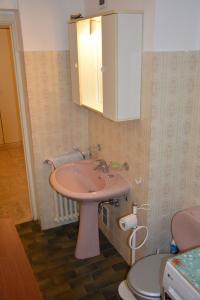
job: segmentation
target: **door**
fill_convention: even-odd
[[[117,21],[118,17],[116,13],[111,15],[107,15],[102,17],[102,57],[103,71],[104,69],[103,76],[103,115],[108,118],[115,121],[117,118],[117,84],[118,86],[117,77]]]
[[[71,23],[73,24],[69,24],[69,35],[70,53],[70,58],[71,74],[72,92],[72,98],[73,102],[80,105],[79,83],[78,62],[78,58],[77,39],[77,32],[76,23]]]
[[[5,143],[13,143],[21,141],[21,132],[19,118],[18,105],[16,85],[14,67],[10,29],[8,28],[0,28],[0,89],[0,114],[1,118],[0,123],[0,143],[4,142]]]
[[[80,94],[80,100],[81,104],[96,111],[103,112],[102,86],[102,74],[101,70],[102,64],[102,46],[101,17],[95,17],[93,18],[81,20],[77,22],[77,35],[78,57],[79,78]]]

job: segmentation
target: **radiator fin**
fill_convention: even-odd
[[[60,223],[68,224],[69,223],[75,222],[78,220],[79,214],[79,208],[77,202],[67,198],[68,197],[63,196],[60,194],[54,191],[54,195],[55,211],[55,219],[54,217],[55,222]]]

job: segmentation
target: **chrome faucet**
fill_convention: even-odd
[[[78,148],[74,147],[73,146],[73,150],[79,152],[82,156],[85,161],[86,158],[86,154]]]
[[[103,173],[108,173],[109,171],[109,167],[110,167],[105,160],[100,159],[95,161],[99,163],[95,168],[94,166],[94,170],[98,170],[98,169],[103,171]]]

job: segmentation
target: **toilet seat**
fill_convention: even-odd
[[[166,262],[170,256],[169,254],[158,254],[154,255],[148,256],[140,260],[133,265],[128,274],[127,279],[127,284],[130,290],[140,299],[160,299],[162,291],[162,282],[164,270]]]

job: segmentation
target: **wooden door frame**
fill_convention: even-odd
[[[22,37],[19,19],[18,10],[0,10],[0,27],[6,26],[10,28],[12,43],[14,62],[15,73],[17,90],[20,121],[22,132],[22,138],[24,150],[26,170],[27,177],[28,183],[29,197],[32,215],[34,220],[38,219],[38,212],[36,198],[36,192],[34,175],[33,160],[33,152],[31,132],[30,121],[30,116],[28,102],[26,83],[25,68],[24,61],[23,48]]]

